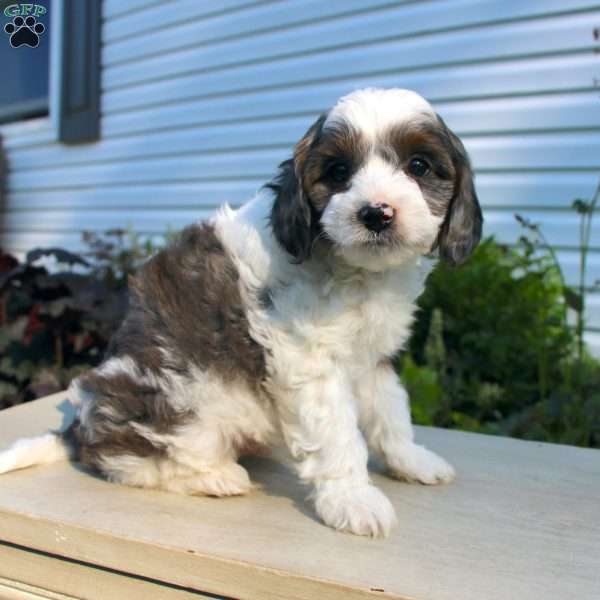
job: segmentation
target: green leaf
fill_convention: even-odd
[[[577,199],[573,201],[572,206],[573,209],[580,214],[584,215],[590,212],[591,207],[590,202],[582,199]]]
[[[0,362],[0,374],[7,375],[15,379],[20,383],[24,382],[30,379],[35,370],[36,366],[31,361],[27,360],[21,361],[15,365],[9,356],[5,356]]]
[[[24,316],[18,318],[12,322],[0,328],[0,350],[4,351],[8,346],[10,344],[16,341],[20,341],[23,337],[28,323],[28,317]]]
[[[567,286],[563,286],[563,294],[566,302],[568,306],[574,310],[579,313],[583,311],[583,301],[582,297],[571,288]]]
[[[428,367],[421,367],[416,365],[408,355],[403,361],[401,378],[409,393],[412,415],[415,423],[423,425],[433,425],[435,422],[435,416],[440,407],[442,396],[442,390],[439,384],[437,373]]]
[[[33,263],[45,256],[53,256],[59,263],[71,265],[75,265],[88,266],[89,263],[84,259],[78,255],[60,248],[50,247],[52,248],[41,248],[35,249],[27,253],[26,260],[29,264]]]

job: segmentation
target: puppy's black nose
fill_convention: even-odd
[[[374,204],[365,204],[358,212],[358,220],[365,225],[366,228],[377,233],[379,233],[390,225],[393,219],[394,213],[393,208],[386,204],[382,203],[378,203]]]

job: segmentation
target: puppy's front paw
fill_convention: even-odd
[[[315,495],[315,503],[316,511],[326,524],[338,530],[371,537],[386,537],[396,522],[395,510],[388,499],[377,487],[367,484],[353,485],[350,481],[336,480],[320,484]]]
[[[447,483],[451,481],[455,478],[455,472],[452,466],[446,461],[435,453],[420,445],[410,443],[405,445],[397,456],[387,458],[388,465],[393,476],[399,479],[418,482],[428,485],[433,485],[441,483]]]

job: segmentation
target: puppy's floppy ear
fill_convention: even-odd
[[[453,198],[450,203],[436,242],[441,258],[453,265],[458,265],[464,262],[474,250],[480,240],[483,221],[482,213],[474,187],[473,174],[469,159],[465,149],[461,141],[446,125],[442,119],[438,116],[439,123],[447,142],[456,173],[456,178]]]
[[[311,148],[319,136],[326,118],[325,113],[311,126],[301,140],[295,146],[293,158],[286,160],[280,164],[280,170],[274,181],[267,185],[275,194],[275,198],[271,214],[270,221],[275,237],[284,249],[294,257],[295,262],[300,263],[309,258],[313,242],[319,232],[318,216],[308,197],[303,190],[302,175],[305,163]]]

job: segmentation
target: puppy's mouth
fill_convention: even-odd
[[[340,237],[338,232],[334,235],[322,227],[319,237],[322,240],[326,240],[335,246],[339,246],[343,248],[348,248],[353,247],[357,249],[371,250],[375,251],[392,250],[403,245],[402,237],[396,227],[390,226],[378,231],[370,230],[353,218],[352,218],[346,231],[346,235]]]
[[[373,248],[387,248],[391,246],[395,246],[399,244],[401,240],[399,238],[398,233],[391,228],[378,232],[367,231],[362,245]]]

